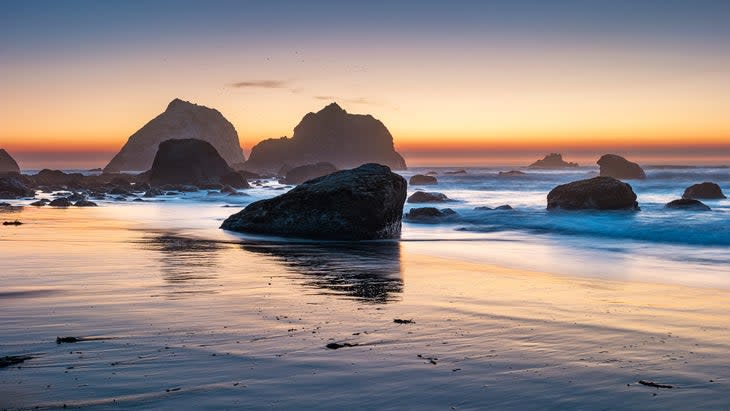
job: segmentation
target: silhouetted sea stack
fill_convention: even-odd
[[[151,168],[148,173],[149,183],[158,186],[169,184],[185,184],[192,185],[219,184],[230,185],[237,188],[244,188],[248,187],[246,180],[238,173],[232,169],[209,142],[195,139],[174,139],[165,141],[159,144],[159,149],[155,157]]]
[[[436,177],[430,175],[426,175],[416,174],[409,179],[409,184],[414,185],[434,185],[438,183],[438,181]]]
[[[20,173],[20,169],[17,163],[9,154],[5,149],[0,149],[0,174],[11,173]]]
[[[316,113],[307,113],[295,128],[292,138],[266,139],[253,147],[249,159],[243,166],[246,170],[268,173],[275,173],[284,165],[291,167],[320,162],[329,162],[339,169],[352,168],[367,163],[379,163],[398,170],[407,168],[404,159],[395,151],[392,136],[384,124],[370,115],[349,114],[334,102]]]
[[[300,184],[308,180],[330,174],[338,170],[336,167],[330,163],[325,162],[321,162],[316,164],[310,164],[292,168],[286,172],[285,177],[282,181],[285,184]]]
[[[168,104],[166,111],[154,118],[131,136],[121,150],[104,169],[104,172],[135,171],[149,170],[157,152],[158,146],[161,142],[172,139],[196,139],[206,141],[213,145],[223,159],[230,165],[243,162],[245,159],[238,138],[237,132],[231,123],[217,110],[177,99]]]
[[[401,223],[407,185],[402,177],[390,171],[388,167],[376,164],[366,164],[354,169],[340,171],[308,181],[281,195],[273,198],[255,202],[225,220],[221,228],[228,230],[252,233],[319,239],[346,240],[367,240],[399,238],[401,231]]]
[[[578,163],[564,161],[561,154],[556,153],[552,153],[547,155],[542,159],[536,161],[529,166],[529,168],[557,169],[578,167]]]
[[[596,177],[589,179],[581,180],[558,186],[551,190],[547,197],[547,209],[554,209],[575,210],[586,209],[609,210],[638,210],[637,197],[630,185],[611,177]]]
[[[620,156],[613,154],[605,154],[596,162],[600,167],[600,176],[613,177],[619,179],[645,179],[646,175],[643,169],[636,163],[631,162]]]
[[[24,182],[22,178],[19,174],[15,175],[11,174],[10,175],[0,176],[0,199],[13,199],[27,197],[35,197],[35,192],[28,187]]]
[[[711,211],[711,208],[698,200],[692,199],[678,199],[670,202],[665,205],[665,208],[674,209],[680,209],[698,211]]]
[[[704,182],[699,184],[695,184],[685,189],[682,198],[687,199],[723,199],[727,198],[722,191],[719,185],[715,183],[709,182]]]

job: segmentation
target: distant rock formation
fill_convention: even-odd
[[[154,118],[131,136],[121,150],[104,169],[104,172],[137,171],[143,171],[149,169],[157,152],[158,146],[161,142],[172,139],[196,139],[206,141],[213,145],[223,159],[229,164],[241,163],[245,160],[234,126],[217,110],[178,99],[174,99],[163,113]]]
[[[620,179],[645,179],[646,175],[643,169],[636,163],[631,162],[620,156],[613,154],[605,154],[596,162],[600,167],[600,176],[605,176]]]
[[[547,209],[554,209],[575,210],[586,209],[609,210],[638,210],[637,197],[629,184],[620,181],[611,177],[596,177],[589,179],[581,180],[557,186],[547,195]]]
[[[715,183],[709,182],[704,182],[699,184],[695,184],[685,189],[682,198],[687,199],[723,199],[727,198],[722,191],[719,185]]]
[[[17,163],[9,154],[5,149],[0,149],[0,174],[11,173],[20,173],[20,169]]]
[[[409,179],[409,185],[434,185],[438,183],[438,181],[436,177],[429,175],[416,174]]]
[[[383,123],[369,115],[349,114],[334,102],[316,113],[307,113],[295,128],[292,138],[269,139],[262,141],[252,148],[249,160],[244,164],[244,168],[251,171],[269,173],[277,172],[284,165],[291,167],[322,162],[328,162],[340,169],[351,168],[367,163],[379,163],[398,170],[407,168],[404,159],[395,151],[392,136]]]
[[[433,223],[443,221],[441,220],[457,217],[458,215],[455,211],[449,208],[442,209],[440,210],[434,207],[424,207],[420,208],[412,208],[409,212],[405,214],[405,218],[409,221],[418,222],[428,222]]]
[[[460,170],[451,171],[447,171],[443,174],[452,175],[463,175],[467,174],[467,171],[463,169],[458,169]]]
[[[453,201],[444,194],[436,192],[429,192],[417,191],[407,198],[407,203],[418,203],[441,202],[448,202]]]
[[[35,192],[26,185],[20,175],[11,175],[0,176],[0,199],[13,199],[27,197],[35,197]]]
[[[696,211],[711,211],[711,208],[698,200],[692,199],[678,199],[670,202],[665,205],[665,208],[672,209],[680,209]]]
[[[501,205],[494,208],[493,208],[486,206],[479,206],[474,208],[475,211],[505,211],[514,210],[512,209],[514,208],[507,204],[503,205]]]
[[[285,184],[294,184],[292,185],[300,184],[308,180],[330,174],[337,171],[336,167],[330,163],[324,162],[319,162],[321,163],[305,165],[293,168],[286,172],[285,177],[282,181]]]
[[[557,169],[578,167],[579,165],[577,163],[564,161],[561,154],[557,153],[552,153],[547,155],[542,159],[536,161],[529,166],[529,168]]]
[[[279,196],[250,204],[243,210],[227,218],[222,225],[223,229],[243,232],[320,239],[345,240],[366,240],[400,238],[403,207],[405,201],[407,184],[401,176],[391,172],[389,168],[378,164],[366,164],[354,169],[340,171],[308,181]]]
[[[165,141],[159,144],[159,149],[155,157],[151,168],[148,173],[149,184],[160,186],[168,184],[185,184],[194,185],[217,184],[229,185],[239,188],[249,187],[246,180],[238,173],[232,169],[209,142],[195,139],[175,139]]]
[[[528,174],[521,171],[516,170],[512,170],[510,171],[500,171],[497,176],[500,177],[506,178],[507,177],[520,177],[525,176]]]

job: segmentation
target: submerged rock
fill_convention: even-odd
[[[499,210],[503,211],[508,210],[514,210],[512,209],[514,208],[509,205],[500,205],[500,206],[493,208],[486,206],[479,206],[474,208],[474,210],[479,211],[492,211]]]
[[[285,177],[282,181],[283,184],[294,184],[292,185],[300,184],[308,180],[330,174],[337,171],[337,169],[333,164],[326,162],[321,162],[314,164],[310,164],[292,168],[285,173]]]
[[[643,169],[636,163],[631,162],[620,156],[613,154],[605,154],[596,162],[600,167],[600,176],[605,176],[620,179],[645,179],[646,175]]]
[[[104,169],[104,172],[135,171],[147,170],[151,167],[160,143],[172,139],[196,139],[206,141],[214,147],[227,164],[242,163],[245,159],[238,139],[238,135],[233,125],[217,110],[178,99],[174,99],[163,113],[154,118],[131,136],[119,152]]]
[[[149,183],[160,186],[169,184],[182,185],[192,185],[218,183],[234,186],[248,187],[247,183],[243,177],[232,169],[228,165],[211,144],[205,141],[194,139],[185,139],[183,140],[168,140],[161,143],[149,173]]]
[[[13,199],[27,197],[35,197],[35,192],[28,187],[22,180],[21,175],[11,175],[0,176],[0,198],[9,199]]]
[[[501,171],[498,173],[498,177],[520,177],[525,176],[528,174],[521,171],[513,170],[509,171]]]
[[[68,207],[72,205],[72,203],[69,199],[64,197],[60,197],[53,200],[49,203],[50,206],[55,207]]]
[[[454,200],[449,199],[445,194],[436,192],[429,192],[417,191],[407,198],[407,203],[418,203],[441,202],[449,202]]]
[[[449,208],[442,209],[438,209],[434,207],[423,207],[410,209],[408,213],[405,214],[405,218],[410,221],[417,222],[432,222],[445,219],[445,218],[454,217],[458,215],[455,211]]]
[[[340,171],[308,181],[279,196],[250,204],[243,210],[227,218],[220,228],[234,231],[322,239],[351,240],[363,240],[399,238],[401,230],[402,211],[406,196],[406,181],[400,176],[390,171],[388,167],[376,164],[367,164],[354,169]]]
[[[581,180],[557,186],[547,195],[547,210],[556,208],[568,210],[593,209],[602,210],[639,210],[637,198],[630,185],[611,177],[596,177],[589,179]]]
[[[678,199],[670,202],[665,205],[665,208],[674,209],[681,209],[699,211],[711,211],[711,208],[700,201],[695,199]]]
[[[98,205],[97,204],[91,201],[85,200],[78,200],[74,205],[74,206],[79,207],[95,207]]]
[[[9,154],[5,149],[0,149],[0,174],[11,173],[20,173],[20,169],[17,163]]]
[[[434,185],[438,183],[438,181],[436,177],[430,175],[426,175],[416,174],[409,179],[409,185]]]
[[[356,167],[365,163],[379,163],[394,169],[406,169],[406,164],[402,156],[395,151],[392,136],[384,124],[370,115],[349,114],[338,105],[333,103],[316,113],[307,113],[295,128],[292,138],[269,139],[262,141],[252,148],[249,160],[243,166],[246,170],[256,171],[275,172],[285,165],[292,167],[319,162],[329,162],[339,169]]]
[[[578,167],[578,163],[564,161],[561,154],[557,153],[552,153],[547,155],[543,159],[535,161],[535,162],[528,166],[532,168],[557,169]]]
[[[704,182],[699,184],[695,184],[685,189],[682,198],[687,199],[723,199],[727,198],[722,191],[719,185],[715,183],[709,182]]]

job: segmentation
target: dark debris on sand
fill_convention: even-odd
[[[355,344],[349,343],[333,343],[326,344],[326,348],[334,350],[341,348],[348,347],[354,347],[358,345],[356,342]]]
[[[672,385],[656,383],[656,382],[644,380],[639,380],[638,383],[642,385],[658,388],[669,388],[667,389],[675,388]]]
[[[80,337],[70,336],[67,336],[63,337],[58,337],[56,338],[56,342],[57,344],[66,343],[75,343],[79,342],[88,341],[103,340],[110,339],[110,337]]]
[[[18,226],[23,224],[22,222],[18,220],[13,220],[15,221],[4,221],[3,224],[4,226],[8,226],[12,225],[14,226]]]
[[[413,324],[416,322],[411,319],[406,319],[408,320],[402,319],[394,319],[393,322],[399,324]]]

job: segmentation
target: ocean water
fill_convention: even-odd
[[[30,201],[9,201],[17,207],[0,209],[0,220],[21,220],[22,226],[0,226],[0,355],[29,355],[33,358],[15,366],[0,368],[0,408],[19,409],[272,409],[728,409],[730,384],[730,259],[730,200],[706,201],[712,212],[667,211],[662,206],[695,182],[714,181],[730,192],[730,168],[647,169],[648,180],[632,182],[642,210],[638,212],[546,212],[546,194],[556,185],[590,176],[596,169],[582,168],[565,171],[532,171],[520,178],[497,178],[498,168],[467,169],[465,175],[444,174],[455,169],[436,169],[439,185],[419,187],[444,193],[456,201],[438,206],[455,209],[460,217],[438,224],[404,223],[401,241],[323,242],[246,235],[219,230],[222,220],[252,201],[277,195],[290,188],[271,180],[232,197],[204,191],[133,201],[100,201],[97,208],[21,207]],[[512,211],[474,211],[474,206],[514,206]],[[640,379],[674,386],[661,390],[637,383]],[[58,336],[84,337],[78,343],[55,343]],[[405,177],[432,169],[414,169],[403,173]],[[326,348],[330,343],[351,344],[335,350]]]

